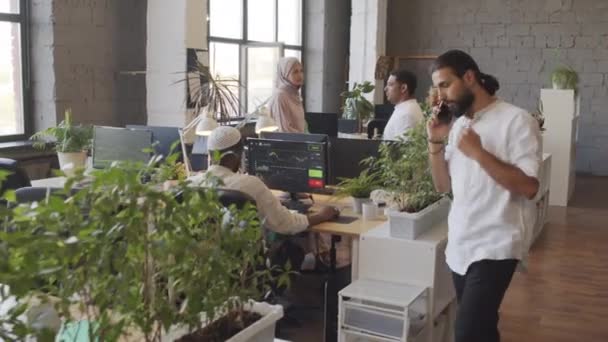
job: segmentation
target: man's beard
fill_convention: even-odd
[[[457,118],[467,113],[470,109],[475,99],[474,94],[470,90],[466,89],[461,97],[454,101],[448,101],[448,107],[452,113],[453,116]]]

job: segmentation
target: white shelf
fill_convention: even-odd
[[[340,291],[340,295],[347,297],[352,297],[364,300],[373,301],[386,304],[406,307],[408,306],[425,291],[425,287],[404,284],[392,283],[381,281],[366,279],[360,279],[347,286],[347,287]]]

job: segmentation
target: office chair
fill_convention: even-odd
[[[30,180],[26,172],[22,168],[18,166],[18,162],[16,160],[5,158],[0,158],[0,170],[5,170],[11,173],[0,185],[0,194],[7,190],[15,190],[22,187],[26,187],[31,185]]]
[[[388,121],[387,120],[377,119],[373,119],[368,123],[367,127],[367,131],[368,139],[372,139],[374,136],[374,130],[376,130],[377,128],[378,134],[382,135],[386,126]]]
[[[30,180],[26,172],[22,168],[18,166],[18,162],[16,160],[5,158],[0,158],[0,170],[7,171],[10,173],[4,180],[0,182],[0,196],[2,196],[6,190],[14,190],[31,185]],[[7,206],[8,202],[0,197],[0,205]]]
[[[249,203],[256,207],[256,201],[250,196],[240,191],[229,189],[219,189],[218,192],[219,200],[223,206],[228,207],[231,205],[235,205],[237,209],[242,209]]]
[[[62,188],[33,187],[29,186],[20,188],[15,191],[16,199],[17,203],[27,203],[36,202],[44,200],[47,196],[47,191],[54,195],[58,195],[62,197],[66,197]],[[79,188],[73,188],[70,192],[69,196],[72,196],[78,192]]]

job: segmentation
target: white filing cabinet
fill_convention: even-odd
[[[436,342],[451,341],[455,314],[455,293],[452,282],[451,272],[447,266],[444,253],[447,242],[447,222],[443,221],[414,240],[401,239],[391,237],[388,222],[360,236],[359,262],[359,279],[350,286],[362,286],[359,282],[368,281],[376,281],[379,287],[402,286],[408,289],[415,288],[428,290],[429,319],[425,321],[426,327],[423,333],[406,341],[419,341]],[[343,333],[344,304],[340,303],[340,338],[347,338],[347,334]],[[360,337],[351,341],[394,341],[390,339],[378,339]],[[408,291],[402,290],[404,298],[409,296]],[[389,291],[385,291],[387,300],[390,300]],[[350,342],[350,338],[340,340]]]
[[[339,316],[340,342],[373,341],[424,342],[428,341],[429,329],[427,322],[430,308],[428,288],[417,286],[384,282],[374,280],[362,279],[356,281],[339,292],[339,307],[341,311]]]
[[[550,194],[549,199],[550,205],[559,206],[566,206],[573,193],[575,185],[575,180],[576,146],[580,105],[580,97],[576,96],[574,90],[565,90],[541,89],[540,100],[542,104],[546,130],[543,134],[543,147],[544,151],[552,155],[552,168],[550,176]]]

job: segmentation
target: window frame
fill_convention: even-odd
[[[241,0],[243,13],[241,39],[212,36],[211,31],[210,23],[212,19],[210,15],[211,4],[211,0],[207,0],[208,17],[207,24],[207,30],[208,34],[207,41],[209,45],[209,54],[211,43],[221,43],[234,44],[238,45],[239,51],[239,76],[238,80],[240,85],[247,90],[247,69],[245,47],[250,46],[267,46],[280,44],[282,48],[281,56],[284,56],[285,50],[295,50],[300,52],[300,61],[305,65],[305,23],[306,1],[301,0],[301,44],[297,45],[287,44],[283,42],[278,42],[278,30],[279,20],[278,16],[279,6],[279,0],[274,0],[274,10],[275,14],[274,23],[273,42],[265,42],[254,40],[249,40],[248,27],[249,17],[248,8],[249,2],[254,0]],[[244,109],[247,109],[248,98],[245,90],[239,90],[239,99]],[[304,88],[302,88],[302,96],[304,96]]]
[[[23,117],[24,133],[20,134],[6,135],[0,135],[0,142],[9,142],[14,141],[27,140],[33,131],[31,112],[31,86],[30,63],[29,35],[30,31],[29,26],[29,9],[28,5],[29,1],[23,0],[19,0],[19,13],[0,13],[0,22],[18,23],[20,35],[22,92],[22,99]]]

